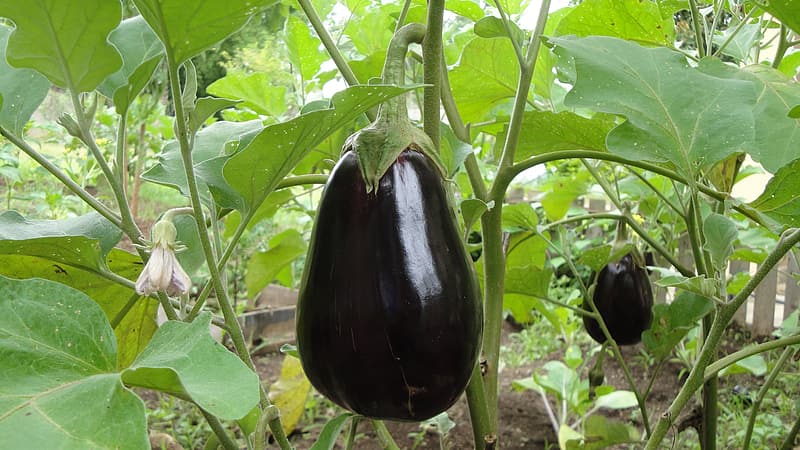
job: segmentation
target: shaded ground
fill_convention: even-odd
[[[538,361],[518,367],[502,369],[500,373],[500,394],[499,405],[500,441],[504,449],[539,449],[558,448],[556,436],[540,395],[532,390],[516,391],[511,387],[514,380],[530,377],[534,371],[548,361],[563,359],[563,350]],[[400,447],[404,449],[440,449],[439,434],[433,428],[426,431],[417,423],[387,422],[387,427]],[[661,371],[654,385],[647,405],[654,417],[668,407],[679,387],[680,365],[668,362]],[[341,412],[322,399],[326,409],[317,412],[313,420],[306,416],[289,439],[298,450],[309,449],[315,441],[327,419]],[[457,424],[449,435],[449,449],[473,449],[473,441],[466,398],[462,397],[448,412],[449,418]],[[653,367],[647,367],[644,358],[639,357],[639,346],[623,348],[623,352],[640,389],[644,390]],[[255,361],[262,380],[274,380],[278,377],[282,356],[273,354],[260,357]],[[382,449],[374,431],[369,423],[362,422],[359,427],[355,448],[365,450]],[[615,360],[605,359],[606,383],[618,389],[627,389],[623,372]],[[621,420],[632,420],[641,429],[641,422],[636,414],[631,415],[631,410],[626,410],[616,415]],[[510,332],[506,329],[504,337]],[[343,448],[340,443],[336,448]]]

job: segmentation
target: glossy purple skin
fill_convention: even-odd
[[[479,353],[482,328],[482,308],[472,267],[454,220],[439,173],[423,153],[405,150],[382,178],[377,192],[367,194],[355,153],[347,152],[332,171],[322,196],[311,241],[297,307],[297,343],[306,375],[317,390],[339,405],[367,417],[408,421],[423,421],[449,408],[459,397],[467,385]]]
[[[650,328],[652,317],[653,296],[646,270],[635,265],[632,255],[628,254],[618,262],[608,264],[601,271],[598,277],[593,297],[595,305],[598,309],[611,335],[619,345],[632,345],[640,342],[642,332]],[[607,340],[597,321],[584,315],[583,319],[586,330],[595,341],[601,344]],[[590,309],[587,303],[583,308]]]

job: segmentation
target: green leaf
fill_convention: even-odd
[[[580,264],[590,267],[594,272],[598,272],[604,268],[611,260],[611,256],[612,246],[608,244],[605,244],[586,250],[582,252],[577,261]]]
[[[680,275],[669,275],[667,274],[658,279],[655,284],[662,287],[672,287],[682,289],[686,291],[691,292],[704,297],[712,298],[717,293],[717,280],[707,278],[703,275],[692,277],[687,277]],[[669,271],[661,271],[663,275]],[[658,268],[653,269],[658,271]]]
[[[249,108],[259,114],[275,117],[279,117],[287,111],[286,86],[272,86],[268,74],[259,72],[250,74],[238,71],[228,71],[226,76],[217,80],[207,87],[207,92],[216,96],[244,101],[241,105]]]
[[[595,401],[595,407],[605,409],[626,409],[638,406],[638,402],[634,393],[630,391],[619,390],[621,391],[614,391],[605,395],[599,396]]]
[[[107,40],[109,34],[121,21],[121,5],[117,1],[95,0],[83,0],[79,2],[21,2],[17,0],[0,0],[0,16],[8,18],[14,22],[15,28],[8,41],[6,56],[10,65],[20,68],[31,68],[45,76],[51,83],[74,92],[91,92],[109,75],[118,70],[122,65],[122,59],[117,51]]]
[[[519,74],[519,66],[512,46],[509,40],[503,39],[489,39],[477,37],[470,41],[463,50],[458,64],[449,74],[452,89],[458,109],[465,123],[472,123],[479,122],[487,118],[492,109],[515,95]]]
[[[548,178],[547,182],[543,184],[542,188],[547,193],[542,197],[541,204],[549,221],[558,221],[566,215],[575,199],[586,193],[590,185],[590,174],[586,171],[581,171],[572,175],[556,175]]]
[[[6,48],[9,36],[12,31],[9,27],[0,25],[0,101],[0,125],[18,136],[22,136],[24,127],[34,112],[45,98],[50,88],[50,84],[47,79],[34,70],[26,69],[14,69],[6,63]]]
[[[756,103],[756,94],[753,83],[712,76],[689,66],[681,53],[664,48],[646,48],[630,42],[606,37],[591,37],[579,39],[553,38],[549,41],[556,46],[556,53],[562,58],[573,58],[578,79],[564,101],[566,105],[626,116],[627,121],[612,130],[606,139],[609,151],[631,159],[659,162],[671,162],[682,176],[693,178],[701,171],[732,154],[750,147],[754,137],[752,105]]]
[[[484,13],[481,7],[473,1],[467,0],[448,0],[445,4],[445,8],[454,13],[473,21],[477,21],[484,17]]]
[[[298,17],[294,15],[289,15],[286,21],[284,31],[289,59],[304,81],[308,81],[314,78],[322,63],[328,59],[325,53],[320,49],[321,45],[321,41],[313,34],[306,23]]]
[[[461,214],[464,221],[464,229],[468,235],[473,226],[489,208],[487,204],[481,200],[473,198],[469,198],[462,201],[460,205]]]
[[[254,298],[265,287],[274,280],[278,273],[286,266],[305,253],[307,249],[307,243],[301,233],[294,229],[289,229],[270,238],[268,250],[255,253],[249,260],[247,264],[247,272],[245,276],[245,282],[249,298]]]
[[[767,170],[773,173],[798,157],[797,149],[800,145],[800,122],[788,116],[791,106],[800,103],[800,86],[790,78],[776,70],[764,65],[754,65],[740,69],[723,63],[717,59],[705,58],[700,62],[699,69],[704,72],[717,77],[751,82],[758,96],[757,101],[739,107],[746,107],[753,111],[755,122],[755,140],[745,148],[755,161],[759,162]]]
[[[223,98],[204,97],[196,100],[194,107],[190,109],[188,124],[188,133],[193,136],[205,123],[211,117],[218,112],[236,105],[240,101]]]
[[[179,65],[234,33],[244,26],[252,15],[275,2],[275,0],[227,0],[223,3],[208,1],[187,2],[183,0],[134,0],[134,3],[141,14],[158,36],[167,51],[168,58],[172,64]]]
[[[534,156],[562,150],[575,150],[580,149],[587,150],[606,151],[606,136],[616,124],[615,116],[599,114],[590,119],[583,117],[571,112],[530,111],[524,114],[515,160],[519,161]],[[506,124],[502,132],[498,134],[496,142],[501,143],[505,141],[508,127]]]
[[[643,332],[642,337],[643,344],[654,357],[659,360],[667,357],[673,349],[689,331],[697,325],[699,320],[713,310],[713,303],[704,297],[687,292],[679,294],[673,302],[668,304],[662,303],[653,306],[653,320],[651,328]]]
[[[159,328],[147,347],[130,367],[122,373],[122,379],[126,384],[153,389],[173,394],[190,400],[210,413],[224,419],[232,420],[244,417],[259,401],[259,377],[243,363],[239,358],[213,339],[208,331],[212,315],[206,311],[191,323],[168,321]]]
[[[478,36],[484,38],[509,38],[519,43],[524,42],[525,36],[521,29],[513,22],[509,21],[509,26],[513,34],[510,36],[501,18],[493,16],[486,16],[476,22],[474,26],[474,33]]]
[[[467,157],[474,151],[470,144],[464,142],[457,138],[451,128],[444,123],[440,123],[440,134],[441,136],[439,156],[446,169],[448,178],[452,178],[456,174]]]
[[[758,2],[758,6],[765,10],[795,32],[800,34],[800,5],[797,0],[769,0],[771,1]]]
[[[217,122],[196,133],[192,155],[201,198],[207,205],[212,200],[212,193],[219,206],[241,210],[246,209],[244,201],[228,185],[222,176],[223,165],[231,156],[227,156],[250,143],[257,132],[263,128],[259,120],[244,122]],[[143,179],[178,189],[184,196],[189,197],[189,191],[178,141],[171,141],[164,148],[159,156],[159,161],[142,175]]]
[[[656,2],[635,0],[585,0],[579,4],[561,20],[555,31],[555,36],[574,35],[582,37],[594,35],[614,37],[649,45],[672,46],[675,39],[674,26],[672,12],[663,12]]]
[[[800,171],[800,158],[781,168],[767,184],[763,193],[749,205],[788,227],[800,227],[800,179],[797,175]]]
[[[747,373],[759,377],[764,376],[768,370],[766,362],[762,355],[756,354],[740,360],[724,369],[719,373],[721,376],[734,374]]]
[[[114,335],[100,308],[90,299],[78,291],[54,282],[39,279],[19,281],[0,277],[0,386],[0,444],[1,448],[122,449],[149,449],[144,408],[142,401],[123,386],[115,371],[116,347]]]
[[[104,311],[108,321],[112,320],[135,293],[133,289],[108,279],[94,270],[74,268],[65,264],[55,264],[51,261],[40,257],[13,254],[0,256],[0,275],[18,279],[41,278],[57,282],[81,291],[97,303]],[[158,302],[154,299],[140,298],[114,330],[117,338],[117,367],[125,367],[130,364],[146,345],[157,328],[156,317]],[[116,274],[129,280],[136,280],[143,266],[139,257],[115,248],[110,252],[105,265]]]
[[[717,270],[723,270],[727,268],[728,259],[733,251],[733,245],[737,238],[738,234],[738,230],[735,223],[731,219],[719,214],[713,213],[705,218],[703,225],[703,231],[706,241],[703,247],[709,252],[712,263]]]
[[[106,78],[97,88],[100,93],[113,100],[118,114],[126,113],[130,105],[149,81],[163,57],[163,49],[157,37],[141,16],[137,16],[121,22],[118,27],[111,32],[109,40],[119,51],[123,57],[123,64],[121,68]]]
[[[738,272],[728,278],[726,290],[729,295],[736,295],[743,289],[747,282],[749,282],[752,277],[749,272]]]
[[[798,106],[795,106],[789,111],[788,116],[795,119],[800,119],[800,105],[796,105]]]
[[[121,231],[97,213],[61,220],[27,220],[15,211],[6,211],[0,215],[0,254],[11,254],[37,256],[53,261],[91,270],[99,271],[105,267],[105,257],[121,237]]]
[[[266,127],[242,150],[233,156],[225,163],[223,173],[229,185],[244,198],[245,209],[249,210],[258,207],[277,185],[312,149],[337,130],[349,123],[363,113],[380,103],[415,88],[375,85],[366,86],[360,85],[349,88],[334,95],[331,101],[332,108],[309,112],[286,122]]]
[[[329,420],[323,428],[317,440],[313,445],[310,450],[332,450],[336,444],[336,440],[341,433],[344,426],[347,420],[353,417],[353,414],[348,412],[339,415]]]
[[[285,432],[289,434],[293,432],[304,412],[307,398],[310,392],[311,384],[304,374],[300,360],[296,357],[286,356],[283,361],[279,379],[270,385],[269,392],[269,397],[273,404],[278,407],[281,413],[280,419]]]
[[[533,207],[528,203],[517,203],[515,204],[504,205],[502,213],[502,226],[504,231],[512,232],[536,230],[539,223],[539,219]]]
[[[582,391],[588,391],[588,380],[581,381],[576,371],[567,367],[562,361],[549,361],[542,366],[546,373],[542,375],[538,370],[534,375],[534,381],[546,391],[554,395],[559,399],[567,400],[568,405],[574,407],[578,406]]]
[[[731,27],[718,34],[715,34],[712,40],[718,46],[722,45],[726,40],[731,39],[727,46],[723,49],[722,53],[731,57],[738,61],[744,61],[748,59],[753,48],[758,42],[761,37],[761,26],[757,23],[752,24],[746,24],[737,30],[736,27]],[[730,39],[730,35],[735,32],[736,34]]]
[[[639,443],[639,434],[636,428],[625,423],[609,419],[602,415],[598,414],[593,414],[587,418],[584,424],[584,436],[585,446],[581,447],[584,450],[597,450],[609,448],[619,444],[632,443]]]

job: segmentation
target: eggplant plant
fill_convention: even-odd
[[[797,172],[800,168],[799,1],[723,3],[587,0],[571,6],[517,1],[322,1],[229,0],[223,3],[174,0],[99,0],[32,2],[0,0],[0,145],[15,171],[1,171],[0,191],[9,209],[0,213],[0,448],[150,448],[144,403],[134,387],[158,391],[195,404],[211,428],[206,448],[293,448],[289,437],[304,403],[280,400],[287,383],[260,381],[237,314],[238,283],[227,276],[231,260],[241,258],[243,239],[288,206],[303,209],[305,227],[280,230],[246,260],[245,288],[251,296],[276,279],[300,289],[297,313],[298,360],[288,359],[283,368],[304,388],[300,365],[313,386],[347,411],[328,421],[314,448],[332,448],[345,424],[351,424],[345,447],[354,448],[359,420],[368,418],[385,448],[398,448],[382,419],[424,421],[448,409],[465,391],[475,449],[501,449],[498,406],[502,322],[509,311],[523,323],[536,313],[556,323],[561,312],[581,315],[590,334],[621,365],[628,386],[590,399],[600,371],[592,369],[586,386],[578,373],[589,361],[548,362],[546,372],[522,385],[555,395],[581,417],[564,413],[554,422],[563,448],[596,448],[621,442],[609,433],[621,424],[598,414],[599,409],[637,407],[642,429],[623,424],[625,443],[653,450],[671,438],[680,415],[696,397],[701,407],[701,448],[717,448],[718,373],[742,359],[779,347],[785,351],[761,391],[773,383],[800,341],[796,332],[719,357],[719,344],[734,315],[787,253],[795,257],[800,239]],[[640,342],[660,368],[691,329],[700,328],[690,372],[666,411],[649,406],[618,346]],[[34,164],[63,186],[61,194],[80,201],[88,212],[44,220],[10,209],[25,206],[5,190],[22,191],[22,164]],[[655,268],[605,242],[575,252],[566,240],[570,232],[602,223],[619,222],[667,268]],[[57,119],[64,140],[84,150],[99,186],[94,190],[50,156],[61,147],[39,141],[52,108],[46,97],[65,98]],[[136,206],[141,181],[174,189],[183,199],[165,210],[151,231],[144,228]],[[243,35],[253,42],[239,53],[215,52],[255,71],[235,71],[209,84],[203,58],[219,48],[232,48]],[[733,194],[747,156],[772,177],[757,197],[746,202]],[[512,202],[511,189],[530,184],[527,169],[559,168],[536,204]],[[581,289],[576,298],[550,298],[555,258]],[[591,191],[612,203],[611,211],[577,212],[569,205]],[[732,260],[759,263],[756,273],[731,281],[727,267]],[[655,286],[676,291],[673,302],[655,304],[647,270],[657,271]],[[799,418],[776,444],[791,449],[800,428]],[[171,114],[157,133],[146,116],[163,109]],[[208,327],[223,329],[233,352],[213,340]],[[755,402],[744,445],[748,446],[761,400]],[[598,272],[597,282],[587,283],[578,273]],[[146,148],[159,140],[159,153],[147,159]],[[569,393],[554,381],[570,379]],[[159,308],[168,320],[157,325]]]

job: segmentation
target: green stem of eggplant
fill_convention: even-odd
[[[195,220],[200,230],[199,234],[200,242],[212,280],[214,289],[218,299],[230,336],[238,355],[247,366],[255,370],[244,336],[226,289],[222,282],[220,271],[214,256],[212,245],[204,224],[206,223],[193,164],[192,151],[187,125],[187,117],[182,100],[182,92],[179,75],[179,67],[170,51],[167,49],[169,84],[175,109],[176,135],[179,145]],[[291,446],[286,438],[279,421],[277,421],[277,430],[274,426],[276,421],[271,421],[270,426],[279,446],[284,450],[290,450]],[[272,406],[262,386],[260,393],[262,411]]]
[[[785,347],[778,360],[759,390],[756,399],[753,401],[742,447],[743,450],[748,450],[749,448],[756,419],[761,405],[768,391],[781,372],[785,364],[791,356],[795,353],[796,349],[789,347]]]
[[[697,390],[702,386],[705,378],[705,372],[710,363],[725,329],[739,308],[787,252],[800,242],[800,229],[795,228],[788,230],[784,233],[776,246],[767,257],[754,275],[734,298],[719,309],[713,320],[712,325],[700,351],[699,356],[687,379],[667,411],[662,414],[654,429],[644,450],[654,450],[659,448],[667,433],[678,416]]]
[[[541,36],[547,19],[550,1],[544,0],[541,5],[535,30],[530,39],[524,63],[520,68],[520,75],[513,107],[496,179],[488,195],[488,201],[494,201],[494,207],[481,216],[481,223],[484,246],[483,254],[484,262],[484,300],[485,320],[483,348],[487,363],[487,369],[484,379],[490,426],[488,434],[497,436],[499,351],[503,317],[503,301],[505,266],[505,257],[502,240],[502,206],[508,184],[503,182],[505,174],[514,171],[514,157],[520,134],[523,117],[532,80]],[[479,449],[483,447],[483,442],[475,442]]]
[[[379,420],[370,420],[377,434],[378,439],[385,450],[400,450],[387,428],[384,422]]]
[[[423,92],[423,129],[430,138],[437,152],[440,146],[440,95],[442,79],[441,75],[443,50],[442,43],[444,4],[444,0],[428,0],[428,13],[425,37],[422,44],[423,48],[423,80],[426,85]]]

